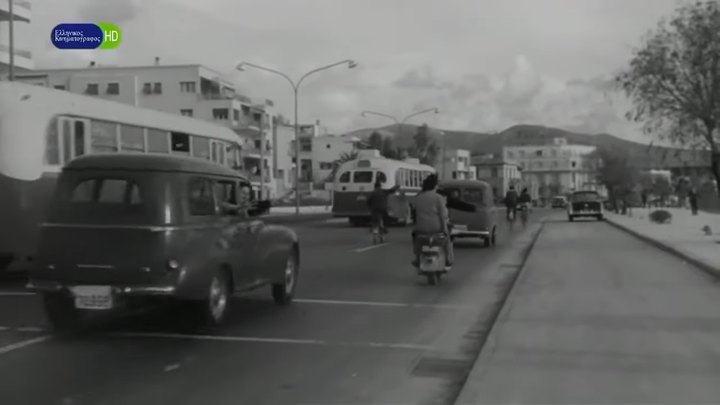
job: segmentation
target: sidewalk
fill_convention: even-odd
[[[606,212],[606,218],[607,222],[689,262],[720,278],[720,214],[704,212],[699,212],[697,216],[693,216],[690,210],[678,208],[663,208],[672,214],[672,221],[668,224],[656,224],[649,221],[649,215],[652,211],[658,209],[634,208],[631,216],[616,214],[612,212]],[[712,236],[706,235],[702,228],[707,225],[712,229]]]

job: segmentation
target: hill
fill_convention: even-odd
[[[499,154],[504,146],[517,146],[544,145],[552,143],[554,138],[563,137],[570,144],[593,145],[599,147],[621,150],[626,153],[641,166],[645,168],[661,168],[689,166],[709,166],[709,155],[705,152],[676,148],[658,147],[625,140],[609,134],[589,134],[572,132],[560,129],[535,125],[515,125],[500,132],[491,134],[466,131],[444,131],[447,149],[465,149],[470,150],[475,154]],[[349,134],[367,139],[373,131],[377,131],[383,135],[393,137],[396,146],[407,147],[413,145],[413,137],[419,127],[415,125],[391,125],[380,128],[370,128],[354,131]],[[431,129],[430,133],[437,143],[441,144],[442,130]]]

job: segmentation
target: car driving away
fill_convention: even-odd
[[[556,196],[552,198],[551,207],[554,208],[566,208],[567,206],[567,198],[564,196]]]
[[[598,220],[603,220],[603,210],[602,199],[598,192],[594,191],[577,191],[572,194],[567,206],[568,221],[574,221],[575,218],[584,217],[596,218]]]
[[[186,318],[191,316],[205,326],[218,325],[225,319],[230,299],[234,294],[268,285],[276,302],[284,305],[292,301],[299,269],[299,251],[298,238],[294,231],[283,226],[266,224],[257,217],[270,206],[267,202],[252,202],[251,186],[247,179],[231,169],[209,161],[163,154],[114,153],[91,155],[75,159],[65,166],[59,177],[47,221],[42,226],[36,259],[30,273],[28,288],[42,294],[47,317],[57,330],[74,329],[83,324],[89,314],[108,313],[152,304],[179,303]]]

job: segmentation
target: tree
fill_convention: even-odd
[[[399,155],[398,152],[394,146],[392,138],[388,136],[384,138],[382,143],[381,154],[387,158],[392,159],[397,159]]]
[[[376,131],[375,131],[369,136],[368,141],[369,147],[370,149],[374,149],[380,151],[382,151],[383,145],[383,138],[381,134]]]
[[[414,147],[411,152],[411,156],[419,159],[421,163],[429,165],[434,165],[439,154],[439,148],[429,135],[429,129],[426,123],[418,127],[416,134],[414,136]]]
[[[359,151],[355,150],[351,152],[343,152],[338,159],[336,159],[333,163],[332,171],[328,176],[325,182],[334,182],[338,171],[340,167],[343,163],[357,159],[359,155]]]
[[[618,148],[606,147],[601,147],[590,156],[593,163],[593,168],[596,173],[598,182],[602,184],[607,188],[610,199],[617,208],[617,201],[629,202],[640,183],[640,171],[637,166],[633,163],[627,151]]]
[[[680,6],[669,21],[663,20],[643,41],[640,47],[635,51],[627,69],[615,78],[633,103],[633,109],[628,112],[627,118],[643,123],[647,133],[655,133],[679,144],[710,151],[711,159],[710,168],[720,191],[720,112],[720,3],[716,0],[692,3]]]

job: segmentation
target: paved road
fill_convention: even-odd
[[[557,220],[546,223],[508,300],[458,403],[512,404],[522,403],[569,404],[635,404],[646,403],[703,404],[720,403],[720,291],[717,282],[699,270],[624,233],[603,222],[566,222],[558,213]]]
[[[521,262],[537,224],[524,231],[501,232],[499,246],[488,250],[476,241],[457,246],[454,273],[439,286],[430,287],[410,269],[409,230],[394,229],[387,245],[372,248],[366,231],[333,222],[297,226],[302,239],[303,270],[296,304],[282,309],[274,305],[265,290],[235,303],[228,327],[212,335],[192,335],[178,319],[161,314],[119,321],[83,338],[63,339],[48,335],[38,298],[7,287],[0,294],[0,402],[4,405],[62,404],[115,405],[249,404],[428,403],[452,403],[474,358],[494,310]]]

